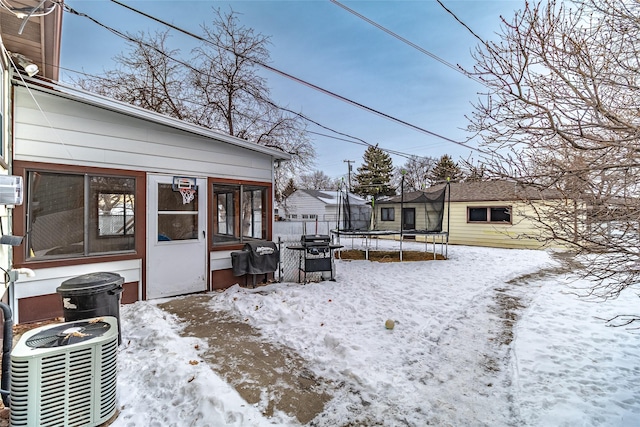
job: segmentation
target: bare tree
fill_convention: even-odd
[[[117,69],[105,72],[104,76],[88,77],[77,80],[76,84],[85,89],[205,127],[218,130],[255,143],[284,151],[292,155],[292,161],[284,164],[275,171],[277,191],[282,191],[289,177],[295,176],[297,171],[308,167],[315,157],[315,151],[307,135],[305,123],[300,116],[280,107],[271,99],[266,79],[259,74],[259,65],[269,62],[268,37],[256,33],[251,29],[240,25],[234,12],[224,13],[216,8],[212,27],[203,25],[205,36],[201,45],[191,52],[192,58],[187,60],[181,59],[179,50],[172,50],[167,47],[168,32],[161,32],[150,35],[143,33],[130,36],[129,53],[116,56]]]
[[[400,181],[402,176],[404,176],[404,189],[406,192],[415,191],[423,191],[434,183],[429,179],[436,163],[436,159],[429,157],[425,157],[411,156],[403,166],[395,168],[393,181],[392,184],[396,189],[400,189]]]
[[[329,177],[322,171],[317,170],[306,174],[303,174],[299,176],[296,182],[296,187],[301,189],[324,190],[338,190],[338,181]]]
[[[603,298],[616,297],[620,292],[640,279],[639,225],[640,217],[640,73],[640,3],[611,0],[585,0],[570,3],[552,1],[529,3],[510,21],[504,20],[500,41],[482,43],[475,53],[475,74],[487,84],[488,92],[477,103],[468,129],[482,136],[485,147],[491,154],[482,159],[492,173],[544,189],[552,189],[561,200],[541,206],[531,201],[532,217],[544,232],[535,236],[545,242],[560,242],[589,257],[578,257],[585,265],[585,274],[595,281],[590,293]]]
[[[169,36],[168,31],[151,34],[141,32],[134,36],[130,36],[131,40],[139,40],[139,42],[130,41],[128,52],[119,54],[114,58],[117,68],[113,70],[106,71],[103,76],[89,76],[74,81],[78,86],[86,90],[143,108],[183,120],[192,121],[191,107],[182,101],[186,98],[185,71],[181,64],[171,59],[179,54],[179,50],[173,50],[166,47]]]
[[[297,188],[293,179],[294,178],[290,178],[288,181],[286,186],[284,190],[277,199],[280,201],[287,198],[297,190]]]
[[[211,43],[203,43],[193,51],[196,62],[190,73],[190,80],[194,95],[203,101],[199,109],[198,123],[206,127],[220,129],[231,135],[246,138],[250,128],[255,125],[257,117],[252,114],[256,109],[267,109],[263,101],[269,94],[266,79],[260,75],[258,64],[269,62],[268,42],[269,38],[261,34],[255,34],[252,29],[241,26],[234,13],[223,14],[219,8],[214,11],[213,28],[202,24],[205,37]]]
[[[491,176],[485,164],[481,162],[476,161],[472,158],[470,158],[461,160],[460,167],[464,176],[464,182],[472,182],[485,181],[491,179]]]
[[[294,155],[294,167],[306,167],[316,154],[306,135],[304,123],[300,117],[284,112],[270,98],[270,92],[265,78],[259,73],[260,65],[269,62],[269,38],[241,25],[234,12],[224,13],[218,8],[214,12],[213,27],[202,25],[206,40],[210,40],[193,50],[195,67],[190,70],[190,83],[196,99],[203,100],[197,109],[197,123],[203,126],[222,130],[231,135],[256,142],[262,145],[280,149]]]

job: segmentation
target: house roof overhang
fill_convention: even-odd
[[[199,126],[151,111],[89,92],[61,84],[57,82],[34,78],[29,78],[23,74],[13,78],[13,85],[25,87],[30,90],[42,92],[107,110],[123,114],[143,120],[167,126],[197,135],[209,138],[273,157],[274,160],[287,161],[293,157],[288,153],[264,146],[210,129]]]
[[[516,182],[504,180],[496,180],[492,181],[462,182],[446,184],[441,184],[430,188],[441,189],[449,184],[450,198],[450,202],[493,202],[504,201],[543,200],[562,199],[563,195],[559,192],[555,190],[538,188],[530,185],[524,185]]]
[[[39,75],[52,80],[59,80],[59,69],[61,45],[61,34],[63,10],[62,9],[61,0],[58,5],[51,1],[47,1],[40,5],[41,0],[13,0],[8,7],[0,7],[0,34],[2,38],[2,43],[7,50],[13,53],[20,53],[35,63],[39,68]],[[39,7],[51,8],[51,12],[42,16],[31,15],[27,21],[16,15],[18,10],[32,10]],[[9,6],[13,11],[8,10]]]

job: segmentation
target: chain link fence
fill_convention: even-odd
[[[323,255],[305,255],[304,251],[288,249],[287,247],[294,246],[300,246],[302,236],[308,234],[329,235],[332,227],[336,224],[329,221],[282,221],[274,223],[273,236],[273,241],[278,245],[280,252],[280,271],[277,279],[284,282],[297,282],[303,280],[307,282],[317,282],[330,278],[330,272],[310,272],[306,274],[299,269],[304,262],[305,256],[309,258],[325,256]]]
[[[273,241],[279,245],[281,260],[279,275],[275,277],[281,281],[292,282],[304,281],[313,282],[328,280],[331,276],[331,272],[310,272],[305,275],[300,268],[304,262],[305,257],[310,258],[324,256],[307,254],[303,251],[288,249],[287,246],[301,246],[301,236],[306,235],[330,235],[332,244],[344,245],[342,250],[378,250],[381,241],[378,236],[367,235],[366,232],[362,234],[342,235],[338,236],[331,234],[330,230],[335,229],[335,223],[331,221],[283,221],[274,223]],[[432,233],[434,234],[414,235],[413,250],[417,249],[432,253],[435,260],[437,252],[446,257],[448,249],[448,238],[445,233]],[[384,246],[393,250],[402,251],[402,242],[395,236],[391,234],[382,238],[387,242]],[[332,259],[332,264],[335,274],[335,259]],[[335,258],[336,250],[331,252]],[[417,247],[415,243],[422,243]]]

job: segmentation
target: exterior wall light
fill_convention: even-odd
[[[36,75],[39,71],[39,67],[35,63],[25,56],[21,54],[11,52],[10,54],[13,59],[17,65],[25,71],[29,77]]]

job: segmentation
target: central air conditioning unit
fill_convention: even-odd
[[[10,423],[12,427],[23,426],[97,426],[111,419],[116,413],[117,356],[118,348],[118,326],[116,317],[109,316],[41,327],[25,332],[11,353]]]

